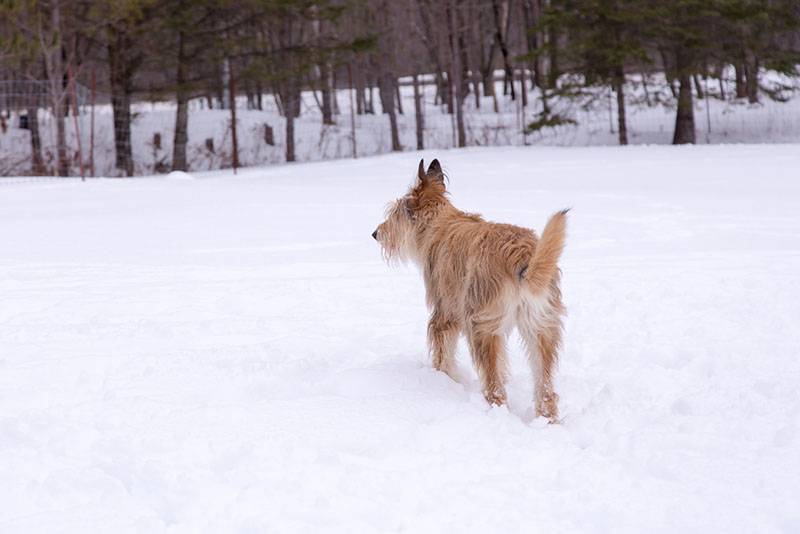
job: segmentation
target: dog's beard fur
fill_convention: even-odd
[[[393,265],[406,262],[417,257],[414,253],[414,236],[415,228],[411,213],[408,207],[409,198],[407,196],[396,200],[388,205],[386,211],[386,220],[380,224],[377,230],[377,238],[380,244],[383,258],[388,264]]]
[[[556,213],[548,222],[539,239],[531,230],[515,226],[487,222],[479,216],[460,211],[451,204],[445,190],[444,175],[435,159],[426,173],[421,161],[417,180],[408,193],[388,206],[385,219],[374,234],[381,246],[383,257],[390,264],[412,261],[422,269],[426,287],[426,300],[432,312],[427,335],[434,367],[453,376],[456,343],[460,333],[465,335],[488,402],[502,405],[506,399],[505,386],[506,376],[505,339],[510,329],[516,326],[524,340],[534,377],[536,413],[556,421],[558,396],[551,385],[561,339],[563,308],[559,286],[558,260],[564,245],[566,211]]]

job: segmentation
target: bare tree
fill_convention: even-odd
[[[464,47],[461,16],[460,11],[461,0],[448,0],[446,12],[447,13],[448,35],[451,55],[450,60],[451,67],[449,78],[454,82],[457,140],[457,147],[466,147],[466,133],[464,123],[464,105],[466,80],[464,74]]]
[[[510,60],[510,55],[508,45],[506,39],[506,29],[508,25],[509,9],[509,0],[491,0],[495,26],[495,40],[501,52],[505,74],[504,92],[510,89],[511,100],[516,100],[515,91],[513,83],[513,71]]]
[[[397,41],[392,29],[392,25],[394,17],[393,9],[394,5],[390,0],[384,0],[379,7],[380,11],[376,19],[382,31],[377,50],[378,57],[373,57],[373,64],[379,73],[378,81],[380,98],[383,111],[388,116],[390,125],[391,145],[393,151],[402,151],[402,146],[400,142],[396,106],[396,90],[397,78],[394,70],[396,58],[395,49]]]

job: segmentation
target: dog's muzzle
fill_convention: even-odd
[[[377,233],[378,233],[377,229],[371,234],[373,236],[371,237],[377,241]]]

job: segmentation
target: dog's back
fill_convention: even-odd
[[[428,291],[429,304],[446,306],[452,315],[464,318],[496,300],[506,300],[525,293],[535,296],[546,293],[558,270],[557,263],[564,246],[566,210],[552,216],[540,238],[530,229],[508,224],[488,222],[476,215],[464,213],[449,205],[432,223],[420,242],[423,271]],[[503,308],[507,304],[498,302]]]

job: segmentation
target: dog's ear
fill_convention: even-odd
[[[418,179],[420,183],[424,182],[426,179],[426,174],[424,164],[424,159],[421,159],[419,164],[418,171]]]
[[[444,182],[444,175],[440,164],[438,159],[434,159],[430,164],[426,173],[426,179],[432,182],[437,181]]]

